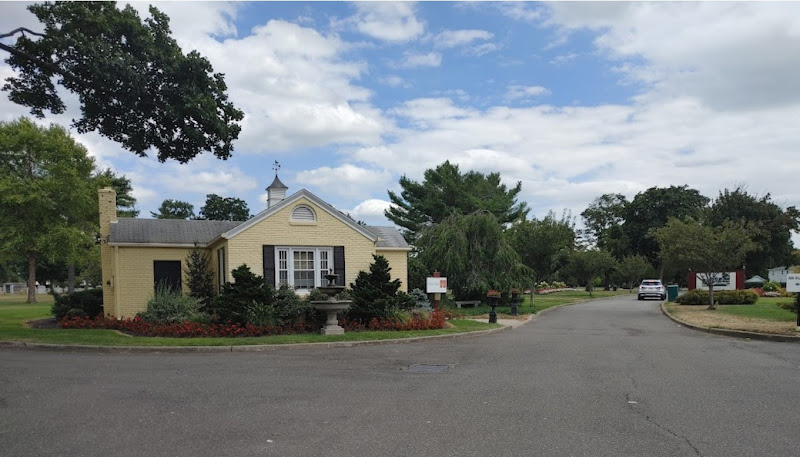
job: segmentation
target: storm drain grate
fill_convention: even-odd
[[[435,373],[441,373],[446,371],[451,367],[448,365],[442,365],[420,364],[415,364],[403,369],[410,373],[420,373],[424,374]]]

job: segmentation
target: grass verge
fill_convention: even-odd
[[[718,305],[716,310],[708,310],[706,305],[696,306],[669,303],[664,307],[673,316],[688,323],[702,327],[749,331],[755,332],[790,335],[796,334],[796,315],[777,306],[778,302],[793,301],[791,297],[761,297],[754,305]]]
[[[87,329],[33,329],[24,325],[28,321],[50,317],[52,297],[42,296],[38,304],[24,304],[25,296],[18,300],[6,299],[0,300],[0,341],[14,341],[55,344],[114,346],[222,346],[309,343],[379,340],[407,338],[425,336],[445,335],[502,327],[498,324],[491,324],[463,319],[450,320],[452,326],[444,329],[419,331],[349,332],[343,335],[328,336],[316,334],[283,335],[249,338],[174,338],[152,337],[133,337],[111,330]]]

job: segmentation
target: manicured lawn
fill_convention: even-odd
[[[752,305],[718,305],[716,310],[722,313],[738,316],[771,320],[786,322],[796,322],[797,315],[776,305],[779,302],[790,302],[794,300],[792,297],[760,297],[756,303]]]
[[[593,292],[592,296],[584,290],[568,291],[560,292],[544,295],[534,295],[534,305],[532,308],[529,294],[524,295],[522,305],[518,307],[518,313],[523,315],[541,311],[545,309],[560,305],[576,303],[596,298],[602,298],[611,296],[629,294],[628,290],[619,289],[618,291],[609,291],[597,290]],[[487,314],[491,311],[491,307],[487,305],[471,308],[452,309],[454,312],[459,313],[464,316],[479,316]],[[498,306],[494,309],[499,316],[508,315],[510,312],[510,306]]]
[[[796,314],[778,307],[776,303],[781,302],[793,301],[792,297],[760,297],[754,305],[718,305],[716,310],[708,310],[706,305],[680,305],[669,303],[665,306],[668,312],[679,319],[700,327],[717,328],[780,334],[796,334]]]
[[[46,296],[36,297],[42,301],[49,299],[47,303],[24,304],[25,298],[17,299],[7,299],[4,295],[0,301],[0,341],[16,341],[57,344],[124,346],[224,346],[303,343],[378,340],[453,334],[458,333],[496,328],[501,325],[458,319],[451,320],[452,327],[438,330],[414,331],[358,332],[349,332],[343,335],[327,336],[316,334],[282,335],[252,338],[174,338],[152,337],[133,337],[111,330],[85,329],[37,329],[29,328],[24,325],[26,321],[50,317],[52,297]]]

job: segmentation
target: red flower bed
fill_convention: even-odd
[[[285,334],[292,334],[309,333],[317,330],[309,324],[300,323],[289,326],[274,327],[270,326],[257,326],[249,324],[243,325],[231,323],[225,324],[210,324],[186,322],[171,324],[158,324],[147,322],[137,316],[131,319],[97,318],[96,319],[75,317],[71,319],[64,319],[60,321],[61,328],[70,329],[107,329],[118,330],[133,335],[142,336],[186,338],[191,337],[252,337]]]
[[[422,330],[439,329],[444,328],[446,320],[452,316],[444,311],[435,311],[426,318],[422,318],[418,315],[413,315],[411,319],[405,321],[398,319],[381,319],[373,318],[367,325],[361,322],[342,320],[338,323],[347,331],[399,331]]]
[[[320,330],[311,324],[305,323],[299,323],[287,326],[258,326],[249,324],[243,325],[233,323],[223,324],[210,324],[187,322],[171,324],[157,324],[144,321],[139,316],[129,319],[116,319],[99,316],[95,319],[78,317],[62,319],[59,323],[62,328],[69,329],[104,329],[117,330],[137,336],[187,338],[192,337],[253,337],[274,335],[312,333]],[[415,314],[409,321],[403,321],[396,319],[374,319],[366,325],[362,323],[341,320],[340,325],[349,331],[399,331],[440,329],[444,327],[446,319],[452,317],[452,313],[440,312],[433,312],[426,320]]]

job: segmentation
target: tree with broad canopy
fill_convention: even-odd
[[[43,34],[22,28],[0,35],[3,39],[20,33],[14,46],[0,43],[0,48],[11,54],[6,61],[18,74],[7,78],[3,90],[8,92],[10,101],[30,108],[32,114],[41,118],[46,110],[59,115],[66,107],[53,81],[79,97],[82,117],[72,122],[79,133],[96,131],[140,156],[146,156],[149,149],[154,147],[160,162],[172,159],[184,164],[206,150],[221,159],[229,159],[241,129],[237,123],[243,119],[243,112],[235,108],[228,98],[223,74],[215,73],[208,60],[195,51],[185,55],[171,35],[168,16],[151,6],[150,17],[142,21],[134,8],[129,5],[119,10],[114,2],[47,2],[27,7],[44,26]]]

